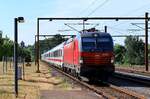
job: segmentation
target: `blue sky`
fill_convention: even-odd
[[[13,40],[14,28],[14,18],[19,16],[23,16],[25,19],[25,23],[20,23],[19,26],[19,41],[25,41],[26,44],[33,44],[34,42],[34,36],[36,33],[36,21],[37,17],[88,17],[86,16],[91,17],[112,16],[144,16],[145,11],[146,12],[150,12],[150,1],[148,0],[1,0],[0,3],[0,13],[1,11],[0,20],[0,29],[5,33],[2,35],[6,35]],[[100,25],[96,28],[102,29],[104,25],[108,25],[108,30],[112,35],[125,34],[130,34],[126,30],[130,28],[138,28],[129,24],[133,22],[139,22],[137,21],[121,21],[117,22],[111,21],[87,21],[90,22],[99,23]],[[69,28],[63,25],[64,22],[68,23],[68,21],[60,21],[62,22],[55,21],[53,22],[43,21],[41,22],[40,23],[40,34],[54,34],[59,33],[58,30],[67,29]],[[122,38],[118,38],[118,39],[114,38],[115,42],[119,42],[123,43]],[[72,34],[76,32],[74,32],[64,32],[64,34]],[[136,34],[144,34],[144,30],[139,33],[136,32]],[[80,30],[81,26],[79,27],[74,27]],[[75,21],[78,22],[80,21]]]

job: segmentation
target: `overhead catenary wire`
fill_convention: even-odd
[[[105,0],[104,2],[99,5],[93,10],[88,14],[88,16],[92,15],[94,13],[100,8],[106,4],[109,0]]]
[[[124,13],[124,17],[126,15],[127,16],[136,12],[143,9],[144,8],[145,8],[150,5],[150,3],[146,3],[146,4],[141,6],[137,8],[132,10],[133,11],[127,12],[125,15]],[[124,23],[118,23],[120,24],[114,25],[115,27],[123,24]],[[144,16],[142,15],[141,15],[139,16]]]
[[[141,6],[137,8],[132,10],[133,11],[127,12],[125,15],[124,13],[124,17],[126,15],[127,16],[136,12],[142,9],[148,7],[146,6],[150,5],[150,3],[146,3],[146,4]],[[119,23],[118,24],[113,26],[114,27],[120,26],[121,25],[125,23],[123,22]],[[144,15],[139,15],[142,16]]]
[[[79,15],[80,15],[86,12],[87,10],[88,12],[88,9],[94,5],[98,0],[93,0],[86,8],[79,13]],[[81,22],[81,21],[82,20],[78,21]]]
[[[89,16],[95,12],[95,11],[101,7],[110,0],[106,0],[98,6],[87,15]],[[87,8],[82,11],[81,12],[80,14],[85,12],[99,0],[94,0],[94,1],[90,3],[90,4]]]
[[[134,13],[138,11],[143,9],[144,8],[145,8],[150,5],[150,3],[146,3],[146,4],[141,6],[137,8],[132,10],[132,11],[126,13],[125,15],[129,15]]]
[[[109,29],[112,29],[113,31],[119,33],[119,34],[124,34],[124,33],[129,32],[128,28],[127,30],[119,29],[115,27],[106,26],[109,27]],[[142,30],[134,31],[137,32]],[[133,32],[132,33],[133,33]],[[128,34],[129,35],[129,34]],[[130,35],[131,35],[131,34]],[[133,35],[133,34],[132,35]]]
[[[85,9],[80,12],[80,14],[84,13],[97,2],[99,0],[93,0]]]

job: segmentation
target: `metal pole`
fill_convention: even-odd
[[[2,57],[3,63],[3,75],[5,72],[5,56]]]
[[[17,18],[15,18],[14,21],[14,59],[15,73],[15,94],[17,98],[18,94],[18,62],[17,57],[18,59],[18,52],[17,54],[18,50],[18,31]]]
[[[37,59],[36,54],[37,56],[37,49],[36,38],[36,34],[35,37],[35,53],[34,51],[35,55],[35,58],[34,56],[35,60],[35,67],[36,65]]]
[[[39,41],[39,19],[37,19],[37,71],[35,72],[40,73],[39,66],[39,56],[40,52],[39,47],[40,46]]]
[[[83,34],[85,30],[85,20],[83,20]]]
[[[10,68],[11,70],[11,57],[9,57]]]
[[[148,71],[148,13],[146,11],[145,16],[145,63],[146,71]]]
[[[7,59],[8,57],[6,55],[6,62],[5,60],[6,64],[6,73],[7,71]]]
[[[107,32],[107,26],[104,26],[105,32],[106,34]]]
[[[23,67],[23,78],[25,81],[25,74],[24,63],[25,59],[23,58],[22,57]]]

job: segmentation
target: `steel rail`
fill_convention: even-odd
[[[118,91],[122,92],[126,94],[134,97],[140,99],[146,99],[145,96],[141,95],[138,94],[138,93],[125,89],[112,85],[109,85],[110,87]]]

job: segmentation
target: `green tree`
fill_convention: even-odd
[[[115,62],[120,64],[124,63],[125,53],[126,55],[126,50],[124,46],[117,44],[114,46],[115,58]]]
[[[7,38],[5,38],[3,42],[2,47],[3,51],[1,52],[3,52],[3,56],[12,56],[13,50],[13,42]]]
[[[20,43],[18,52],[20,57],[25,58],[26,61],[31,61],[31,50],[28,49],[28,47],[26,47],[24,42],[22,40],[21,43]]]
[[[137,37],[131,36],[130,36],[126,38],[125,41],[126,53],[126,57],[125,55],[126,59],[125,58],[126,62],[127,63],[134,65],[135,64],[140,65],[144,64],[144,44],[142,40]]]
[[[54,35],[52,38],[50,38],[42,40],[40,40],[40,54],[41,54],[46,51],[51,49],[61,43],[65,41],[66,39],[62,36],[59,34]]]

